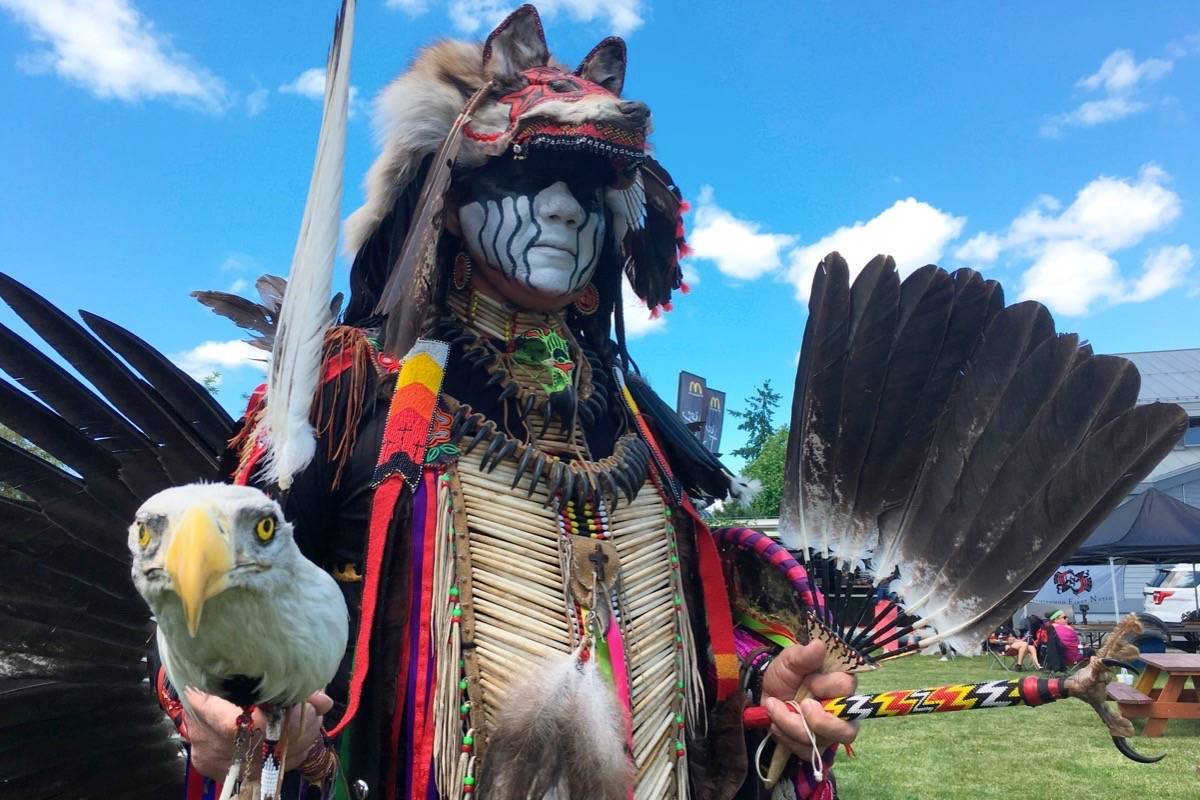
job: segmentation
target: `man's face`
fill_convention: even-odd
[[[595,271],[604,244],[605,228],[603,171],[577,165],[572,168],[544,163],[539,166],[532,162],[508,161],[494,168],[481,170],[466,187],[466,196],[458,210],[462,238],[470,255],[488,274],[488,280],[505,298],[524,306],[563,307],[587,285]]]

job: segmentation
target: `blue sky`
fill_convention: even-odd
[[[1061,4],[985,9],[976,4],[836,4],[559,0],[542,5],[550,45],[560,59],[573,64],[607,33],[624,34],[631,52],[625,95],[646,101],[654,111],[656,152],[691,199],[691,292],[660,322],[642,321],[631,350],[654,384],[671,399],[680,367],[704,375],[737,409],[756,384],[769,377],[789,401],[811,270],[826,251],[839,248],[858,267],[876,252],[891,252],[905,272],[928,262],[978,268],[1004,283],[1009,300],[1033,296],[1052,307],[1062,329],[1077,330],[1103,353],[1198,346],[1200,210],[1200,14],[1194,4]],[[317,88],[337,3],[177,3],[124,0],[0,0],[0,92],[11,112],[0,130],[0,267],[68,309],[87,308],[126,325],[196,372],[222,371],[221,399],[233,408],[262,373],[245,364],[237,330],[187,297],[194,288],[241,288],[263,272],[287,274],[320,124]],[[357,99],[349,130],[345,214],[362,202],[360,181],[374,154],[369,99],[408,63],[416,48],[438,36],[482,37],[508,6],[495,0],[360,0],[353,66]],[[742,443],[727,423],[724,450]]]

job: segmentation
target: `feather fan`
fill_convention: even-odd
[[[892,259],[875,258],[851,284],[848,264],[834,252],[816,270],[796,383],[781,520],[784,542],[802,551],[829,598],[818,613],[866,656],[910,630],[918,634],[922,646],[946,640],[959,649],[972,650],[1035,589],[1180,438],[1188,419],[1175,405],[1137,404],[1139,380],[1136,368],[1125,359],[1095,354],[1073,334],[1057,334],[1050,312],[1034,301],[1005,307],[1001,287],[968,269],[949,274],[932,265],[915,271],[901,283]],[[895,606],[875,612],[864,605],[853,622],[847,616],[852,573],[860,569],[893,592],[907,615],[898,626],[880,622]]]
[[[339,16],[327,65],[323,116],[314,168],[288,282],[289,289],[284,296],[271,355],[264,421],[269,435],[270,447],[266,462],[267,478],[287,490],[294,474],[308,464],[315,452],[315,433],[309,418],[320,375],[320,362],[325,333],[333,322],[329,306],[339,227],[350,80],[350,60],[354,22],[355,0],[345,0]]]

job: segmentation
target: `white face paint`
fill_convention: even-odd
[[[586,198],[587,209],[572,193],[565,181],[558,181],[538,191],[533,197],[516,193],[471,200],[458,209],[462,235],[469,254],[478,262],[492,266],[511,281],[550,297],[566,297],[584,289],[595,271],[604,242],[605,218],[599,193],[593,198]]]

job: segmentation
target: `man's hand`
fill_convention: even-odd
[[[191,747],[191,761],[196,770],[206,777],[219,781],[225,778],[233,760],[238,716],[242,713],[239,707],[223,699],[188,687],[185,691],[191,711],[185,703],[184,710]],[[299,766],[320,734],[323,714],[332,708],[333,700],[321,691],[313,694],[304,705],[295,707],[290,711],[285,727],[285,735],[289,766]],[[265,729],[266,720],[262,712],[256,709],[253,714],[253,727],[260,732]]]
[[[846,744],[853,742],[857,734],[857,723],[839,719],[822,708],[820,700],[853,694],[857,684],[856,677],[849,673],[821,673],[826,650],[823,643],[814,641],[807,645],[795,645],[785,649],[769,664],[762,683],[762,701],[772,721],[771,732],[781,744],[804,760],[811,760],[812,745],[800,717],[802,713],[821,751],[833,743]],[[800,703],[801,714],[796,713],[784,704],[793,699],[802,685],[813,695]]]

